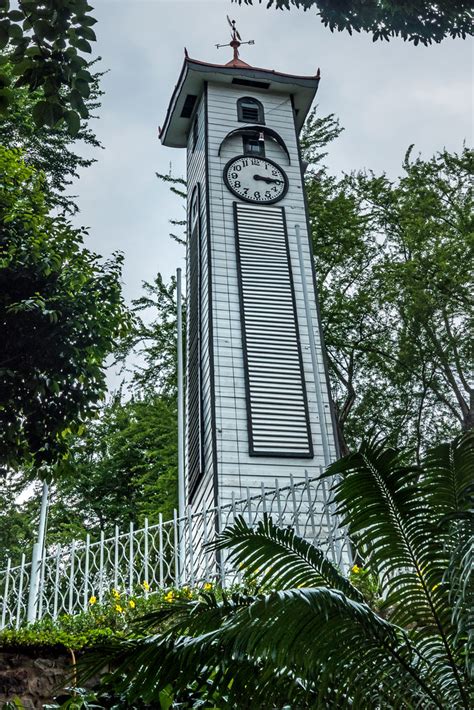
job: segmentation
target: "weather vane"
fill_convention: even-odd
[[[238,48],[243,44],[255,45],[255,41],[253,40],[243,42],[239,33],[236,28],[236,20],[230,20],[229,16],[227,16],[227,20],[229,25],[231,29],[231,39],[230,43],[224,44],[216,44],[217,49],[228,46],[232,47],[234,52],[233,61],[237,61],[239,58],[239,53]]]

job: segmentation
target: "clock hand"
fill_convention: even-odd
[[[281,181],[279,180],[258,175],[254,175],[253,177],[255,180],[259,180],[264,181],[268,184],[275,183],[280,183]]]

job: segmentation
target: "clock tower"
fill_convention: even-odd
[[[187,232],[186,478],[187,500],[199,508],[220,505],[260,492],[262,487],[283,486],[315,475],[336,458],[336,446],[318,310],[313,259],[309,234],[298,136],[318,88],[319,76],[297,76],[251,66],[239,59],[240,38],[233,25],[232,37],[233,59],[224,65],[193,60],[186,53],[183,66],[169,105],[160,137],[163,145],[187,150],[188,227]]]

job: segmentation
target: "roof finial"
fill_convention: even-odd
[[[229,16],[227,16],[227,20],[229,25],[231,29],[231,39],[230,43],[226,44],[216,44],[216,47],[219,48],[228,46],[232,47],[233,51],[233,56],[232,61],[228,62],[226,66],[250,66],[239,59],[239,47],[243,44],[247,44],[251,45],[255,44],[254,40],[243,42],[239,33],[236,27],[236,20],[230,20]]]

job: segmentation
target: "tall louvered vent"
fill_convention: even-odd
[[[296,307],[284,211],[281,207],[267,207],[234,203],[244,352],[246,376],[250,455],[265,456],[312,457],[313,453],[300,345],[298,335]]]
[[[187,465],[189,492],[192,492],[202,473],[202,412],[201,359],[201,339],[200,326],[201,322],[200,303],[200,244],[199,221],[199,195],[196,191],[191,210],[191,234],[188,257],[189,261],[188,306],[188,352],[187,375],[188,380],[187,393],[188,400],[187,407]]]

